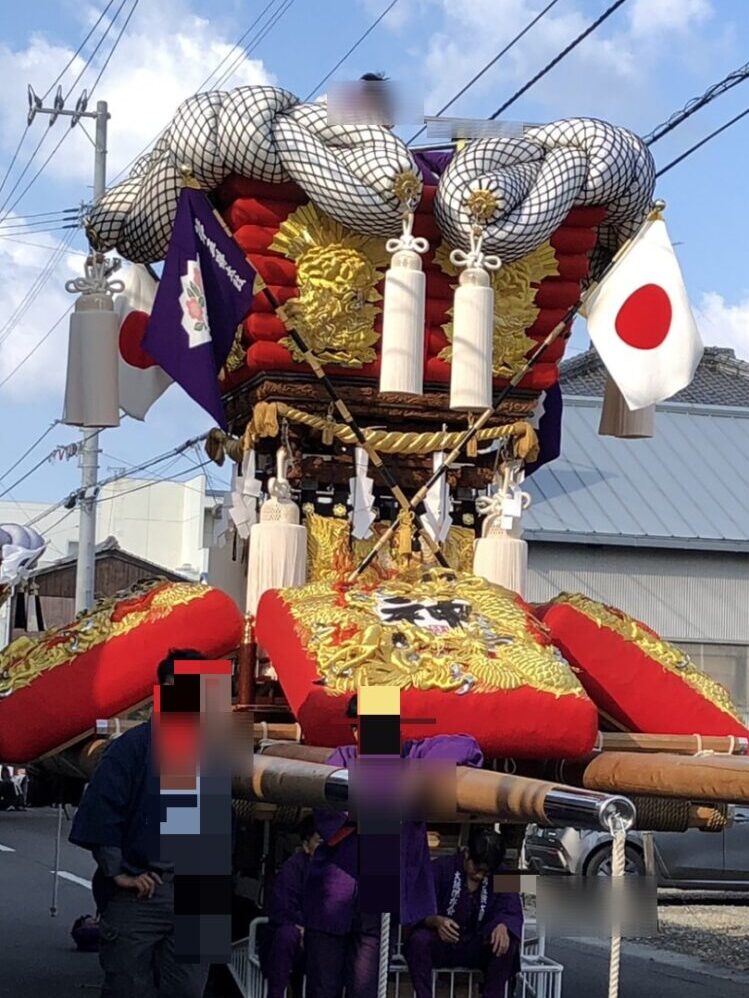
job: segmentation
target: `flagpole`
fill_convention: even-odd
[[[485,409],[465,432],[440,466],[419,489],[410,500],[409,509],[413,511],[424,499],[429,489],[445,475],[449,467],[457,458],[462,450],[476,435],[494,414],[499,412],[501,405],[508,395],[534,366],[552,343],[556,340],[579,313],[596,290],[628,251],[646,226],[661,216],[666,202],[655,201],[651,210],[633,235],[626,240],[614,255],[599,278],[585,289],[578,303],[570,308],[564,316],[525,361],[523,365],[509,380],[492,406]],[[352,583],[372,562],[380,551],[390,540],[397,528],[397,523],[393,523],[383,532],[369,551],[349,577]]]

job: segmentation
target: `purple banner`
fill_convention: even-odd
[[[151,316],[142,343],[143,347],[182,388],[224,428],[226,427],[219,390],[218,375],[230,351],[237,328],[248,312],[252,301],[255,272],[238,246],[216,218],[206,196],[202,191],[186,188],[181,193],[169,247]]]

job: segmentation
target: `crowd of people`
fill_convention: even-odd
[[[159,854],[158,776],[154,763],[150,721],[117,737],[104,754],[81,801],[69,839],[92,852],[98,866],[93,882],[99,917],[99,953],[104,975],[102,998],[126,998],[153,993],[162,998],[202,998],[209,970],[206,964],[181,962],[175,957],[174,866]],[[261,946],[261,965],[268,984],[267,998],[300,995],[304,980],[306,998],[342,998],[377,998],[382,914],[363,903],[360,888],[360,836],[356,817],[343,811],[314,811],[300,830],[301,846],[277,871],[270,895],[268,932]],[[391,948],[399,925],[416,998],[433,995],[432,969],[461,966],[482,970],[484,998],[502,998],[519,965],[523,917],[519,894],[494,892],[493,879],[503,862],[502,838],[491,827],[473,826],[466,849],[431,860],[425,823],[406,819],[400,825],[399,905],[392,920]],[[473,737],[458,734],[404,742],[400,757],[449,765],[482,766],[482,752]],[[353,743],[334,750],[329,764],[348,769],[358,757],[358,710],[355,696],[347,705]],[[191,650],[174,650],[157,668],[161,686],[174,683],[174,661],[203,657]]]

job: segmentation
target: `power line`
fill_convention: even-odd
[[[76,50],[70,58],[63,69],[41,97],[43,102],[52,90],[59,82],[81,52],[85,45],[92,36],[114,2],[116,0],[109,0],[93,25]]]
[[[133,4],[101,68],[94,82],[88,95],[90,99],[108,66],[111,59],[118,47],[122,38],[139,3],[139,0],[133,0]],[[112,23],[114,23],[125,1],[123,0],[123,4],[118,10]]]
[[[304,99],[305,102],[309,101],[316,93],[359,46],[396,4],[399,0],[392,0],[389,4],[360,36],[335,65],[312,89]]]
[[[494,120],[515,102],[536,83],[560,62],[584,40],[602,24],[626,2],[626,0],[616,0],[606,10],[564,49],[530,80],[517,91],[488,118]]]
[[[656,177],[662,176],[693,153],[740,120],[749,115],[749,107],[743,111],[690,147],[687,150],[656,172]]]
[[[718,97],[749,78],[749,63],[748,62],[711,86],[701,96],[693,98],[681,109],[675,112],[665,121],[654,128],[643,140],[649,145],[654,144],[695,113]]]
[[[297,0],[285,0],[281,7],[279,7],[270,20],[268,24],[264,26],[250,45],[245,47],[239,54],[231,65],[217,81],[215,85],[216,89],[220,89],[228,80],[233,74],[242,61],[255,51],[258,46],[266,36],[294,4]]]
[[[203,90],[213,78],[229,60],[236,62],[235,51],[242,44],[253,29],[277,0],[269,0],[265,7],[235,43],[227,54],[222,58],[214,69],[200,84],[193,95]],[[169,126],[169,123],[147,142],[135,156],[131,158],[128,162],[113,178],[109,185],[110,190],[119,178],[130,171],[133,166],[158,140],[164,133]],[[256,35],[249,44],[247,48],[242,49],[241,57],[250,53],[262,39]],[[223,77],[218,79],[212,85],[213,90],[218,88]],[[276,14],[281,8],[276,8]],[[230,73],[235,70],[231,69]]]
[[[54,249],[43,269],[37,276],[31,286],[0,330],[0,343],[7,339],[18,324],[23,318],[51,276],[57,264],[61,261],[67,250],[69,244],[74,236],[74,232],[69,232],[65,239]]]
[[[92,51],[89,55],[84,65],[77,75],[65,94],[65,101],[67,101],[73,91],[90,66],[99,50],[107,38],[124,7],[128,0],[120,0],[120,4],[107,25],[105,30]]]
[[[12,471],[22,463],[25,459],[49,434],[59,423],[59,420],[54,420],[49,425],[42,433],[27,449],[0,477],[0,481],[4,481]]]
[[[31,350],[0,383],[0,389],[14,376],[36,352],[62,322],[72,309],[72,304],[63,313],[49,329],[38,343]]]
[[[439,117],[447,110],[462,96],[519,41],[523,38],[525,34],[541,20],[549,10],[555,6],[558,0],[551,0],[544,9],[531,20],[511,41],[488,62],[483,66],[481,70],[436,113],[435,117]],[[411,145],[427,128],[426,123],[408,140],[407,145]]]

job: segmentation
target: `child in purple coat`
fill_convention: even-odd
[[[260,952],[262,970],[267,982],[267,998],[284,998],[287,989],[293,983],[301,983],[304,967],[303,895],[311,858],[321,839],[315,828],[313,818],[309,817],[300,826],[301,848],[282,865],[274,879],[269,908],[269,932]]]
[[[433,968],[466,967],[482,970],[484,977],[483,998],[504,998],[506,983],[518,972],[523,919],[522,907],[518,894],[493,892],[492,878],[502,865],[503,849],[500,836],[488,829],[477,827],[471,833],[468,849],[455,855],[437,858],[432,864],[437,902],[437,914],[428,917],[406,938],[404,950],[416,998],[433,998],[432,974]]]
[[[360,911],[359,902],[359,840],[356,825],[346,813],[321,811],[316,813],[316,826],[323,840],[311,864],[306,884],[304,906],[307,983],[306,998],[341,998],[344,989],[353,998],[376,998],[380,927],[380,915]],[[430,865],[426,826],[423,822],[404,820],[400,829],[400,920],[403,925],[417,924],[437,910]],[[468,735],[453,735],[404,742],[400,758],[452,765],[482,766],[483,757],[477,742]],[[338,748],[328,760],[327,764],[348,769],[358,756],[357,745]],[[354,738],[358,741],[356,697],[349,702],[347,714],[351,719]]]

